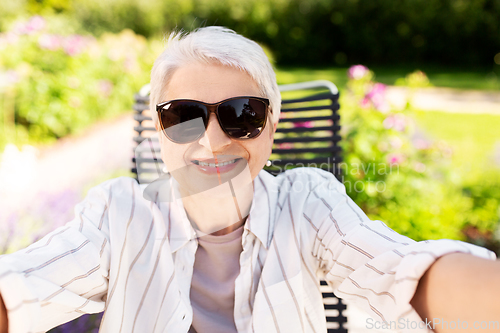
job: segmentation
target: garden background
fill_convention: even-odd
[[[131,129],[133,94],[149,81],[149,72],[155,57],[162,51],[165,34],[178,27],[188,30],[207,25],[224,25],[261,43],[274,63],[280,85],[322,78],[336,83],[341,92],[341,115],[345,183],[359,185],[347,188],[350,195],[371,217],[385,221],[397,231],[415,239],[454,238],[484,245],[499,253],[500,231],[500,0],[246,0],[21,0],[0,2],[0,254],[12,252],[38,239],[46,233],[72,219],[72,206],[81,200],[89,187],[114,176],[129,175],[132,142],[123,142],[121,152],[105,150],[105,146],[120,147],[118,131],[127,126]],[[446,93],[463,102],[461,107],[432,108]],[[59,156],[55,182],[48,176],[55,168],[40,164],[51,156]],[[92,140],[93,135],[104,141],[79,152],[74,148],[81,142]],[[84,153],[101,163],[83,166],[73,164]],[[437,94],[430,107],[420,108],[422,98],[431,93]],[[87,320],[73,323],[91,328],[93,324]],[[75,325],[67,331],[84,331]],[[395,103],[394,94],[404,103]],[[382,191],[373,184],[385,185]]]

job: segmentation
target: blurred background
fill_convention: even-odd
[[[128,176],[133,152],[132,96],[148,81],[152,63],[163,48],[165,36],[175,29],[190,30],[207,25],[223,25],[259,42],[265,49],[276,69],[279,84],[325,79],[333,81],[341,91],[344,182],[350,195],[372,218],[384,220],[397,231],[415,239],[454,238],[485,246],[500,253],[500,0],[120,0],[17,0],[0,2],[0,254],[14,251],[27,245],[73,218],[73,206],[83,198],[88,188],[110,178],[123,175]],[[76,332],[95,329],[95,317],[64,329]]]

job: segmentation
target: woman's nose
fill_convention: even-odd
[[[204,146],[212,152],[220,152],[227,146],[231,144],[231,140],[224,132],[221,127],[215,114],[212,113],[209,119],[208,126],[203,136],[199,141],[200,145]]]

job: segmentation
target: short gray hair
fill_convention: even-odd
[[[255,42],[236,33],[232,30],[222,27],[211,26],[197,29],[190,33],[181,31],[171,33],[168,39],[166,48],[155,61],[151,74],[150,108],[155,125],[158,121],[155,106],[161,102],[169,82],[176,69],[189,62],[198,61],[208,63],[215,63],[240,69],[248,73],[256,83],[262,96],[269,99],[272,112],[272,120],[275,124],[279,119],[281,98],[273,68],[262,48]]]

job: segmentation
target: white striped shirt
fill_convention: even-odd
[[[394,232],[380,221],[370,221],[346,194],[344,187],[330,174],[317,169],[301,168],[273,177],[263,170],[254,181],[254,200],[244,229],[240,259],[240,273],[235,282],[234,318],[238,332],[326,332],[324,311],[317,275],[323,275],[339,297],[353,301],[379,321],[420,320],[410,303],[420,277],[437,258],[447,253],[462,252],[493,259],[495,255],[485,249],[461,242],[448,240],[415,242]],[[193,319],[189,296],[197,243],[196,234],[188,220],[180,201],[154,203],[144,199],[141,187],[132,178],[118,178],[91,189],[86,199],[75,208],[75,219],[24,250],[0,257],[0,292],[8,309],[9,333],[41,332],[86,313],[105,311],[100,332],[187,332]]]

